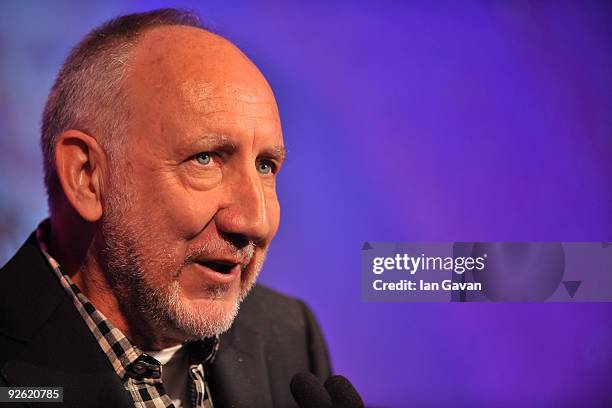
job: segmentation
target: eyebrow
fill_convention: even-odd
[[[275,159],[281,163],[286,159],[287,154],[287,150],[285,146],[281,145],[277,145],[271,148],[264,148],[261,153],[265,156]]]
[[[211,133],[210,134],[206,134],[200,137],[199,141],[209,144],[214,145],[214,148],[230,152],[237,150],[237,146],[228,135]],[[260,155],[274,159],[275,159],[281,163],[286,159],[287,153],[286,147],[282,145],[276,145],[262,149]]]
[[[231,140],[227,135],[221,134],[210,133],[204,135],[200,137],[198,141],[210,144],[215,145],[216,148],[223,148],[229,150],[236,150],[237,146]]]

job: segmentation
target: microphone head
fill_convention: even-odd
[[[290,389],[293,396],[300,408],[332,408],[332,401],[330,396],[317,377],[310,373],[298,373],[292,378],[290,385]]]
[[[325,383],[325,387],[330,395],[334,408],[364,408],[364,403],[360,396],[349,380],[344,377],[339,375],[329,377]]]

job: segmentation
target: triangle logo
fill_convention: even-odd
[[[361,249],[364,250],[369,250],[373,249],[373,248],[370,243],[366,242],[363,243],[365,244],[363,244]]]
[[[562,282],[571,298],[573,298],[582,282],[580,281],[564,281]]]

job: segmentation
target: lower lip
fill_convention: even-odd
[[[207,282],[219,284],[228,284],[233,282],[239,275],[239,265],[234,266],[229,272],[224,274],[216,271],[204,265],[197,263],[193,264],[200,274],[202,274],[204,278]]]

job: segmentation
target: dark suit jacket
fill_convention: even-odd
[[[96,341],[36,245],[36,240],[32,235],[15,255],[0,271],[0,386],[64,386],[64,407],[133,407],[133,402]],[[299,372],[310,371],[323,380],[330,376],[330,365],[326,347],[320,330],[312,314],[304,303],[257,285],[243,303],[238,316],[231,329],[221,337],[221,346],[208,378],[215,407],[295,407],[288,385],[293,375]]]

